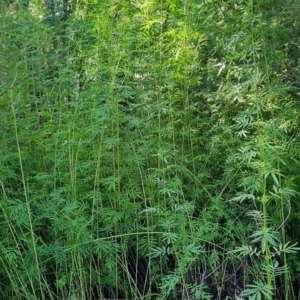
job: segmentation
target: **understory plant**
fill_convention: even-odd
[[[174,1],[66,1],[12,0],[1,3],[0,25],[3,33],[0,37],[0,122],[1,126],[0,187],[1,228],[0,233],[0,299],[90,299],[299,299],[298,222],[299,136],[298,129],[299,23],[296,12],[300,5],[295,1]]]

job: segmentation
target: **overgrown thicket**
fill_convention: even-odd
[[[223,1],[219,0],[103,1],[18,1],[1,2],[0,27],[0,109],[1,136],[0,143],[1,226],[0,235],[0,299],[144,299],[300,299],[298,249],[296,243],[299,239],[299,174],[300,160],[299,127],[300,26],[298,16],[299,2],[290,0]]]

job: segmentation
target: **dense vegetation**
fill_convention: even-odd
[[[29,300],[82,299],[249,299],[300,299],[300,253],[296,243],[299,239],[300,148],[299,117],[300,40],[299,1],[295,0],[100,0],[1,0],[0,27],[0,122],[1,126],[0,153],[0,223],[0,299]]]

